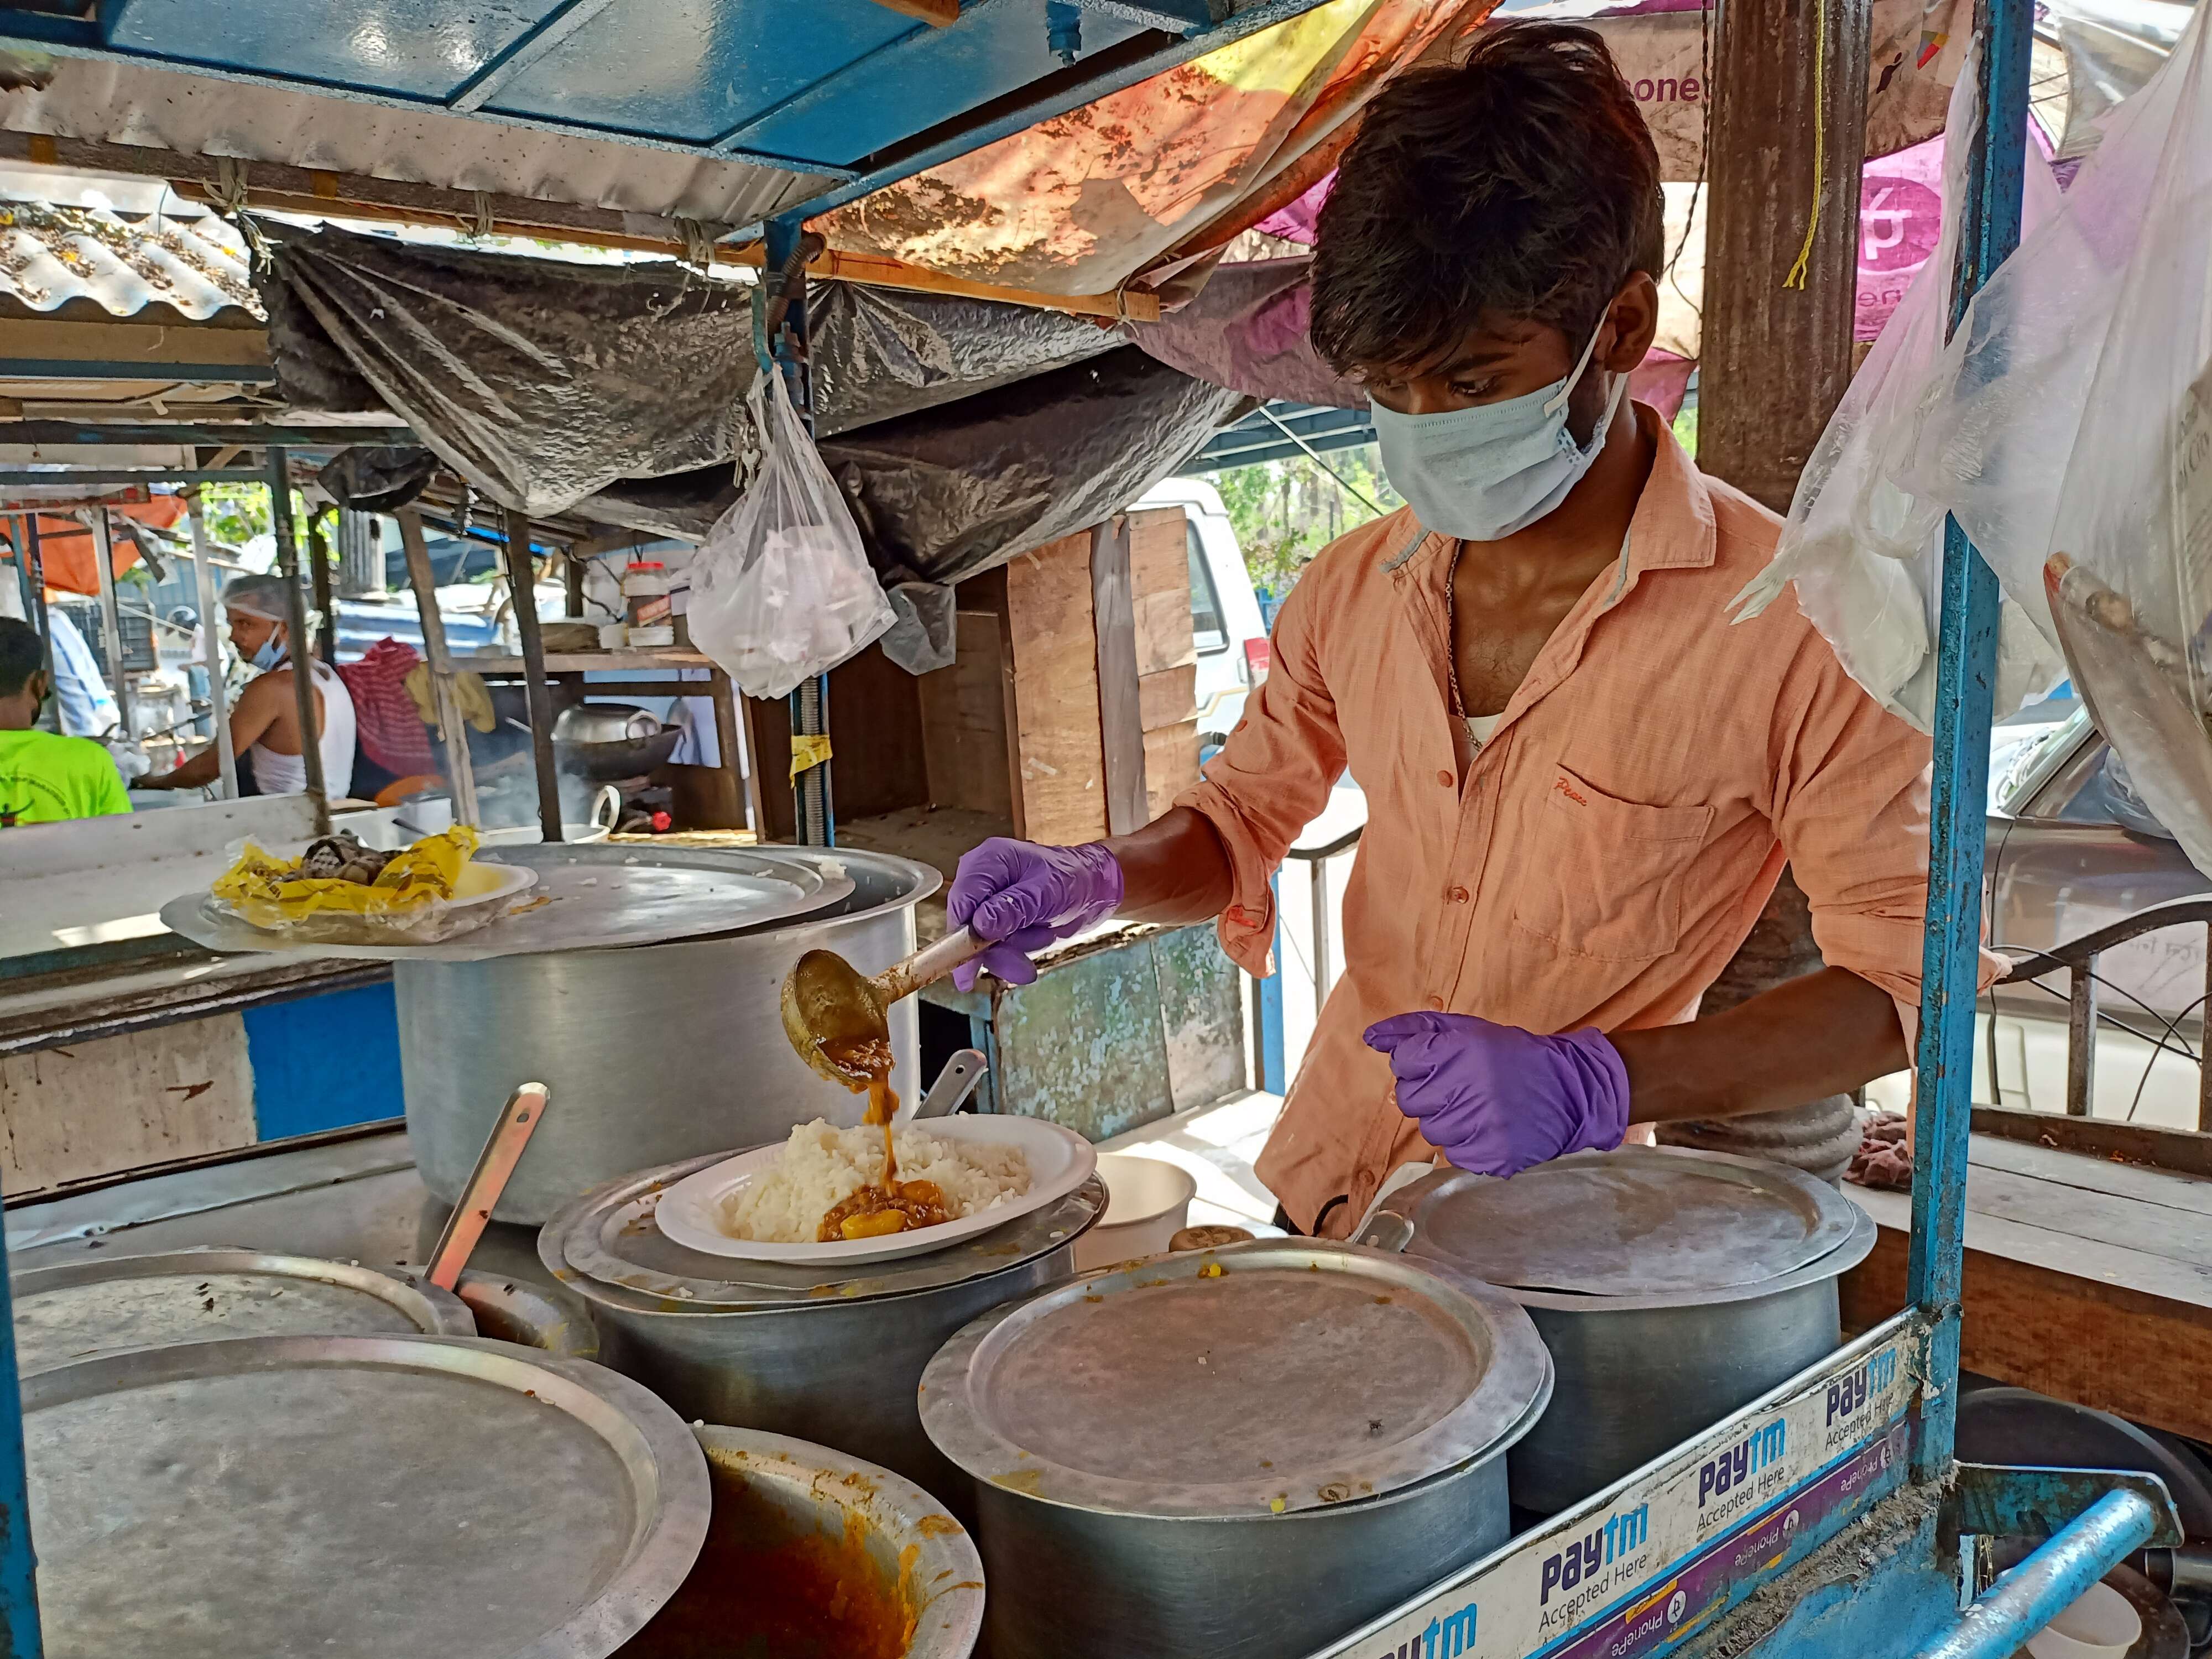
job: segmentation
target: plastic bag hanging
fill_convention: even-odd
[[[726,670],[748,696],[772,699],[786,696],[800,683],[849,659],[893,625],[895,615],[866,558],[851,513],[793,406],[781,373],[757,379],[747,398],[756,430],[765,435],[766,452],[749,489],[713,526],[695,560],[688,616],[692,642]]]
[[[1754,617],[1793,583],[1799,608],[1831,646],[1846,672],[1882,706],[1923,732],[1932,731],[1945,509],[1942,503],[1900,488],[1891,475],[1905,468],[1923,429],[1922,405],[1943,368],[1950,289],[1970,143],[1977,125],[1977,76],[1971,57],[1954,89],[1947,122],[1944,163],[1944,219],[1938,246],[1915,277],[1850,385],[1801,475],[1772,562],[1735,598],[1738,622]],[[2061,678],[2063,667],[2039,599],[2028,606],[2008,596],[2000,614],[1996,711],[2002,717]],[[2031,142],[2026,167],[2023,219],[2030,233],[2056,213],[2060,198],[2049,168]]]

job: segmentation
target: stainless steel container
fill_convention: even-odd
[[[690,1571],[708,1525],[709,1488],[702,1450],[679,1419],[642,1388],[604,1369],[480,1340],[397,1335],[262,1337],[135,1350],[44,1371],[23,1379],[23,1426],[32,1506],[37,1516],[40,1610],[52,1659],[100,1659],[154,1652],[170,1659],[345,1654],[355,1659],[416,1659],[422,1655],[529,1655],[533,1659],[605,1659],[639,1630]]]
[[[661,944],[535,952],[477,961],[397,960],[394,980],[410,1139],[425,1185],[448,1205],[455,1201],[504,1103],[519,1083],[536,1079],[550,1086],[551,1104],[498,1203],[496,1218],[538,1224],[576,1195],[640,1167],[774,1139],[814,1117],[857,1123],[865,1103],[812,1073],[792,1049],[780,1022],[781,983],[797,957],[813,947],[836,951],[864,973],[877,973],[916,948],[913,907],[941,884],[935,870],[890,855],[777,847],[776,858],[815,862],[851,878],[853,891],[823,908],[784,922]],[[903,1095],[919,1085],[918,1016],[911,999],[890,1008],[896,1086]],[[651,848],[609,849],[649,859]]]
[[[970,1536],[929,1493],[884,1468],[803,1441],[755,1431],[698,1424],[693,1430],[706,1455],[714,1494],[714,1516],[698,1561],[681,1590],[623,1651],[623,1659],[700,1659],[706,1655],[767,1653],[787,1659],[968,1659],[980,1634],[985,1599],[983,1567]],[[793,1573],[793,1560],[831,1570]]]
[[[915,1393],[924,1369],[942,1342],[981,1312],[1023,1296],[1071,1272],[1075,1240],[1097,1221],[1106,1198],[1096,1178],[1065,1199],[981,1236],[933,1253],[848,1270],[749,1262],[691,1251],[668,1240],[652,1218],[665,1188],[728,1154],[719,1153],[631,1175],[587,1194],[566,1207],[540,1232],[539,1257],[556,1279],[589,1304],[605,1362],[647,1384],[687,1418],[793,1436],[881,1464],[949,1502],[958,1504],[963,1486],[923,1433]]]
[[[984,1621],[994,1659],[1272,1659],[1316,1649],[1503,1543],[1510,1532],[1504,1455],[1540,1415],[1551,1392],[1552,1366],[1526,1315],[1504,1297],[1450,1268],[1329,1242],[1268,1239],[1149,1260],[1082,1277],[976,1320],[948,1342],[924,1373],[921,1417],[933,1441],[971,1480],[990,1593]]]
[[[106,1254],[15,1273],[10,1279],[18,1368],[26,1375],[113,1352],[183,1342],[259,1336],[410,1334],[473,1337],[478,1330],[470,1310],[458,1297],[405,1269],[388,1273],[351,1263],[234,1249],[197,1249],[135,1256]]]
[[[565,1291],[494,1273],[467,1269],[461,1273],[454,1292],[474,1317],[478,1335],[540,1350],[559,1358],[594,1361],[599,1358],[599,1338],[586,1304]]]
[[[1362,1241],[1452,1266],[1498,1285],[1527,1310],[1558,1368],[1551,1407],[1509,1457],[1513,1502],[1547,1515],[1566,1508],[1711,1425],[1832,1352],[1841,1337],[1836,1279],[1871,1251],[1875,1224],[1832,1188],[1798,1170],[1736,1156],[1670,1148],[1626,1147],[1569,1156],[1504,1182],[1446,1169],[1394,1194],[1362,1231]]]

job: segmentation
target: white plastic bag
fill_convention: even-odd
[[[1975,55],[1971,53],[1952,94],[1946,129],[1943,228],[1937,248],[1918,272],[1850,386],[1801,476],[1774,560],[1735,599],[1738,622],[1757,616],[1790,583],[1804,614],[1828,641],[1845,671],[1883,706],[1922,732],[1932,731],[1945,507],[1940,501],[1901,489],[1888,476],[1911,460],[1922,428],[1922,405],[1942,365],[1968,149],[1977,120]],[[2065,672],[2045,621],[2009,599],[2000,616],[1996,711],[2000,717],[2055,684]],[[2050,170],[2030,143],[2022,216],[2030,229],[2052,216],[2060,198]]]
[[[865,555],[852,514],[789,399],[781,373],[760,375],[748,398],[756,430],[766,434],[766,452],[751,487],[709,532],[692,568],[689,624],[692,642],[725,669],[748,696],[775,699],[850,658],[891,626],[895,614]]]
[[[2032,610],[2039,599],[2086,703],[2142,799],[2201,868],[2212,872],[2212,656],[2205,644],[2212,599],[2212,65],[2202,7],[2153,79],[2104,118],[2103,137],[2054,216],[1998,272],[1976,301],[1921,408],[1911,457],[1892,474],[1903,487],[1957,514],[2012,598]]]

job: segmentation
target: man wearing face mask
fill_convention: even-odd
[[[1486,33],[1462,65],[1407,74],[1371,105],[1317,224],[1311,333],[1319,354],[1370,387],[1384,467],[1408,507],[1337,540],[1306,569],[1276,621],[1271,672],[1200,785],[1139,833],[1073,848],[993,841],[964,858],[948,898],[951,919],[1000,943],[983,962],[1012,982],[1035,977],[1023,953],[1108,915],[1176,923],[1218,915],[1223,946],[1253,973],[1265,972],[1276,918],[1269,878],[1346,766],[1366,791],[1370,817],[1343,901],[1344,967],[1258,1170],[1297,1231],[1346,1237],[1392,1179],[1435,1160],[1502,1176],[1577,1149],[1618,1146],[1632,1124],[1778,1109],[1850,1089],[1905,1066],[1916,1021],[1926,891],[1928,742],[1863,695],[1792,604],[1731,627],[1727,601],[1769,562],[1779,526],[1766,509],[1698,471],[1653,410],[1627,400],[1627,380],[1653,341],[1665,249],[1656,152],[1633,100],[1596,34],[1569,25],[1519,24]],[[1827,969],[1701,1021],[1698,1000],[1748,933],[1787,860],[1808,896]]]
[[[264,795],[302,793],[307,784],[289,641],[288,599],[283,577],[246,575],[233,579],[222,595],[233,645],[261,672],[244,688],[228,719],[243,791]],[[325,794],[333,799],[345,795],[351,786],[356,733],[354,705],[343,682],[328,665],[308,657]],[[205,787],[220,775],[220,759],[211,745],[171,772],[141,781],[141,788]]]

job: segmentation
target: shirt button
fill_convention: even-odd
[[[1454,886],[1449,891],[1447,896],[1451,902],[1462,904],[1468,902],[1471,896],[1468,890],[1463,886]]]
[[[1438,784],[1450,787],[1455,782],[1454,774],[1448,770],[1439,770],[1437,775]]]
[[[1428,1000],[1428,1005],[1431,1011],[1442,1012],[1445,1006],[1444,999],[1440,995],[1432,994]]]

